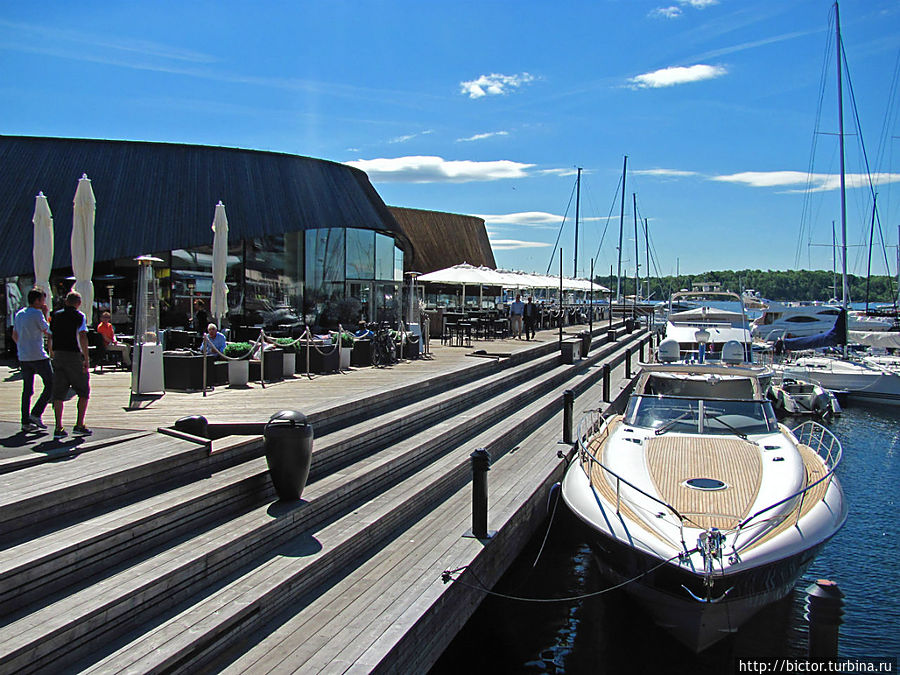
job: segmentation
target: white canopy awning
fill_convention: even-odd
[[[506,270],[496,270],[486,267],[476,267],[465,262],[451,267],[421,275],[416,281],[471,286],[500,286],[504,288],[541,289],[558,289],[560,285],[559,277],[529,274],[523,272]],[[571,279],[563,277],[563,289],[567,291],[593,291],[597,293],[610,293],[609,289],[586,279]]]

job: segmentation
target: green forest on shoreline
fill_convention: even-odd
[[[764,271],[747,269],[735,271],[712,271],[700,274],[672,276],[649,279],[652,300],[666,300],[672,292],[683,289],[691,290],[693,283],[708,282],[720,282],[721,289],[738,293],[746,289],[754,289],[764,298],[777,301],[826,301],[834,297],[834,276],[831,271],[817,270]],[[868,300],[872,303],[893,303],[897,296],[897,283],[893,277],[872,275],[868,280]],[[867,278],[848,274],[851,302],[866,302]],[[616,291],[616,276],[595,275],[595,282]],[[623,279],[623,294],[633,295],[635,290],[635,278]],[[641,297],[646,297],[648,280],[641,278]],[[840,277],[838,277],[836,298],[840,299],[842,291]]]

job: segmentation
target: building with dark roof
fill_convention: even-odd
[[[465,261],[494,266],[482,219],[437,212],[387,207],[362,171],[338,163],[281,153],[168,143],[0,136],[0,235],[6,245],[0,248],[0,277],[5,288],[7,325],[33,282],[32,227],[35,194],[44,192],[54,217],[54,252],[51,282],[57,302],[71,284],[70,242],[74,192],[79,178],[87,173],[97,201],[95,227],[95,298],[100,306],[112,305],[114,321],[129,322],[138,255],[151,254],[163,260],[154,267],[163,300],[162,325],[187,325],[193,298],[208,298],[211,287],[212,222],[216,202],[225,203],[229,225],[228,287],[229,319],[249,324],[306,322],[327,323],[394,317],[398,308],[404,268],[425,272]]]

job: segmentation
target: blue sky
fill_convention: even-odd
[[[584,276],[593,257],[598,271],[616,264],[619,211],[616,190],[627,154],[625,269],[633,270],[633,192],[639,217],[647,219],[660,273],[699,273],[710,269],[832,267],[830,243],[832,219],[839,219],[834,44],[829,38],[833,3],[822,0],[594,0],[590,2],[339,1],[319,2],[26,2],[0,1],[0,133],[179,142],[279,151],[349,163],[364,169],[387,204],[484,216],[499,266],[541,272],[559,259],[553,248],[568,206],[570,212],[560,237],[566,274],[573,272],[574,167],[583,167],[578,274]],[[844,44],[870,168],[876,177],[881,224],[889,246],[896,246],[900,211],[900,149],[896,76],[900,46],[900,4],[895,0],[846,0],[840,5]],[[872,203],[855,134],[847,142],[849,244],[860,244],[868,230]],[[865,272],[866,250],[855,246],[848,256],[851,272]],[[847,132],[857,134],[848,93],[845,111]],[[102,215],[102,186],[96,186],[99,219]],[[892,273],[896,272],[894,249],[888,250]]]

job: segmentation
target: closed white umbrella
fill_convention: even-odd
[[[90,179],[84,174],[79,180],[74,199],[73,226],[71,241],[72,265],[74,275],[76,279],[73,289],[81,294],[82,298],[81,310],[85,315],[88,325],[92,323],[92,312],[94,297],[94,291],[91,279],[93,273],[94,255],[94,227],[96,203]]]
[[[228,237],[228,223],[224,205],[220,200],[215,209],[215,214],[212,228],[214,235],[212,266],[212,290],[210,308],[211,313],[218,323],[227,312],[227,297],[228,289],[225,282],[227,269]]]
[[[49,301],[51,294],[49,279],[52,264],[54,249],[54,239],[53,220],[47,199],[41,191],[35,198],[35,207],[33,219],[34,228],[33,245],[33,258],[34,264],[35,286],[45,292]]]

